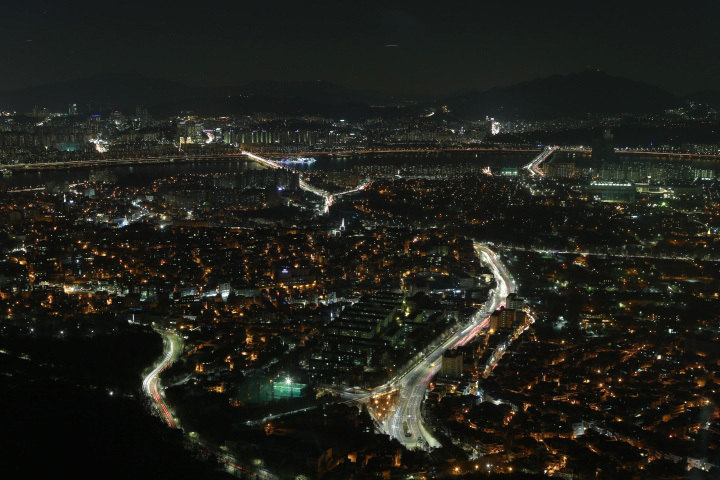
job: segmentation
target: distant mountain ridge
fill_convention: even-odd
[[[75,103],[84,108],[89,104],[104,108],[122,107],[127,108],[131,105],[155,103],[155,99],[160,103],[170,101],[178,101],[189,96],[201,95],[202,90],[168,80],[149,78],[133,74],[114,74],[110,75],[101,75],[8,91],[0,92],[0,108],[12,108],[21,111],[30,111],[34,106],[45,107],[52,111],[66,110],[68,105]]]
[[[705,91],[697,92],[688,96],[690,100],[708,105],[716,109],[720,110],[720,90],[707,90]]]
[[[488,115],[508,120],[513,118],[542,119],[565,117],[581,117],[587,114],[648,113],[658,112],[680,105],[684,102],[682,98],[660,88],[621,77],[612,76],[598,70],[589,70],[565,75],[557,75],[481,92],[471,92],[446,99],[451,110],[461,117],[472,118]]]
[[[65,111],[69,104],[76,103],[81,110],[109,110],[134,111],[135,105],[145,105],[154,115],[169,115],[186,109],[202,114],[230,114],[260,112],[272,112],[282,114],[316,114],[352,118],[379,114],[371,105],[394,102],[397,96],[370,91],[349,88],[324,81],[255,81],[239,86],[199,87],[163,79],[149,78],[135,74],[103,75],[10,91],[0,92],[0,108],[29,112],[35,105],[55,111]],[[440,103],[448,106],[454,116],[467,119],[479,119],[488,116],[504,119],[545,119],[563,117],[582,117],[588,114],[651,113],[682,105],[686,100],[657,87],[593,70],[563,75],[556,75],[509,86],[442,97],[436,102],[424,102],[419,105],[431,106]]]
[[[0,92],[0,108],[13,109],[22,112],[30,112],[34,106],[45,107],[52,111],[65,111],[71,103],[82,109],[89,108],[100,110],[119,109],[125,111],[133,111],[136,105],[144,105],[156,114],[171,114],[183,110],[191,110],[203,113],[275,112],[282,113],[319,113],[323,114],[344,108],[351,110],[363,109],[372,103],[386,101],[390,96],[375,92],[351,89],[323,81],[256,81],[240,86],[196,87],[169,80],[146,77],[134,74],[102,75],[9,91]]]

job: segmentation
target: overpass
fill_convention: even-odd
[[[299,172],[276,161],[260,156],[248,151],[242,151],[238,153],[180,156],[172,156],[137,158],[122,158],[66,161],[60,162],[46,162],[3,165],[10,170],[62,169],[66,168],[112,166],[129,165],[156,164],[170,162],[177,160],[210,160],[220,158],[237,158],[243,156],[267,168],[295,173]],[[363,190],[369,185],[369,181],[349,190],[333,194],[321,188],[312,185],[301,178],[298,185],[302,190],[322,198],[322,206],[318,209],[319,213],[327,214],[335,199],[341,196],[348,195]],[[36,188],[11,190],[12,192],[33,191],[45,190],[43,186]]]
[[[333,195],[328,192],[327,191],[311,185],[301,178],[299,181],[299,186],[302,190],[323,198],[323,204],[320,209],[321,213],[325,214],[329,212],[329,208],[332,204]],[[298,173],[298,172],[276,161],[260,156],[248,151],[242,151],[242,154],[261,165],[271,169],[284,170],[289,172]]]
[[[523,168],[529,172],[530,176],[538,176],[543,177],[544,173],[540,167],[541,164],[555,152],[560,148],[557,146],[546,146],[545,149],[526,165]]]
[[[324,202],[318,211],[323,214],[327,214],[335,199],[342,196],[351,194],[365,189],[370,184],[369,180],[354,188],[346,191],[332,194],[325,190],[310,184],[301,178],[299,181],[299,186],[302,190],[322,198]],[[289,172],[298,173],[297,171],[286,166],[278,162],[244,150],[242,154],[263,166],[273,169],[282,169]]]

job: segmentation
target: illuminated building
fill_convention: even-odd
[[[441,368],[439,374],[440,376],[450,378],[457,378],[461,377],[463,370],[463,354],[456,350],[448,350],[443,354],[441,362]]]

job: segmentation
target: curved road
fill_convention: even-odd
[[[495,252],[485,245],[476,242],[474,246],[476,254],[484,264],[488,265],[493,273],[496,283],[483,307],[474,313],[466,325],[457,328],[437,344],[428,347],[428,353],[413,366],[367,394],[355,398],[367,400],[373,395],[395,389],[400,390],[400,397],[395,404],[393,412],[383,421],[378,423],[379,428],[385,433],[397,439],[409,449],[418,448],[426,449],[440,447],[439,442],[424,427],[420,412],[428,384],[439,369],[443,353],[447,350],[467,343],[489,324],[490,314],[503,305],[508,294],[516,291],[515,282]],[[158,388],[159,375],[180,356],[183,346],[182,339],[175,333],[167,331],[158,331],[163,335],[165,347],[165,355],[146,377],[143,382],[143,389],[152,400],[157,411],[170,427],[177,427],[177,422],[173,417]],[[325,197],[325,212],[334,197],[323,190],[307,185],[300,188]],[[272,161],[248,152],[242,152],[248,157],[271,168],[287,168]],[[364,184],[356,189],[338,194],[353,193],[368,186]],[[230,462],[225,462],[229,465],[236,466]]]
[[[156,330],[163,336],[164,350],[164,355],[143,380],[143,389],[146,394],[152,401],[154,406],[158,413],[168,426],[176,429],[177,423],[164,400],[164,396],[160,393],[158,385],[160,373],[170,366],[181,354],[183,350],[183,342],[180,336],[173,332],[162,330]]]
[[[426,449],[440,447],[439,442],[425,428],[422,421],[420,410],[427,389],[427,385],[440,368],[442,354],[447,350],[467,343],[489,324],[490,314],[503,305],[508,294],[517,291],[514,280],[500,260],[496,253],[484,245],[475,242],[475,250],[482,262],[490,267],[496,280],[496,286],[483,306],[471,316],[470,320],[464,327],[460,327],[439,345],[433,348],[427,355],[408,371],[375,389],[371,393],[383,392],[393,388],[399,388],[400,396],[391,415],[378,425],[383,432],[397,439],[409,449],[418,448]]]
[[[442,355],[447,349],[466,344],[489,324],[489,315],[503,304],[507,295],[515,291],[516,287],[512,277],[494,252],[486,246],[475,243],[475,250],[482,262],[490,267],[496,280],[496,284],[484,306],[472,315],[469,322],[463,327],[459,327],[439,344],[431,348],[428,354],[410,369],[402,373],[364,397],[396,388],[400,390],[400,397],[396,403],[394,410],[379,426],[383,432],[392,436],[409,448],[421,448],[425,449],[439,447],[439,442],[425,428],[422,421],[420,411],[428,384],[439,369]],[[180,336],[173,332],[162,330],[158,330],[163,336],[165,348],[164,354],[143,381],[143,388],[161,417],[170,427],[177,428],[177,422],[171,413],[159,389],[159,375],[181,355],[183,348],[183,342]]]
[[[163,336],[164,348],[163,356],[143,380],[143,389],[145,393],[152,401],[157,412],[166,424],[172,428],[179,428],[177,421],[170,411],[159,388],[159,380],[160,374],[179,358],[183,351],[184,343],[181,337],[176,333],[171,331],[156,329],[157,332]],[[222,462],[230,472],[244,472],[251,475],[260,480],[277,480],[277,477],[263,468],[257,469],[250,469],[237,464],[235,459],[228,453],[211,452],[209,447],[197,439],[191,439],[197,451],[207,455],[215,455],[218,461]]]

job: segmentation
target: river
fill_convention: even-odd
[[[263,168],[254,162],[243,158],[219,158],[212,160],[180,161],[156,164],[118,165],[103,167],[80,167],[60,169],[36,170],[15,170],[11,176],[0,178],[0,182],[5,182],[10,189],[38,188],[48,185],[56,185],[82,183],[90,181],[104,181],[123,186],[143,186],[151,184],[155,179],[187,174],[241,174],[249,170],[255,170]],[[358,154],[317,155],[314,164],[292,166],[303,171],[343,171],[358,167],[377,165],[430,165],[447,166],[459,164],[469,164],[481,167],[520,167],[532,158],[533,152],[442,151],[438,152],[413,152]]]

